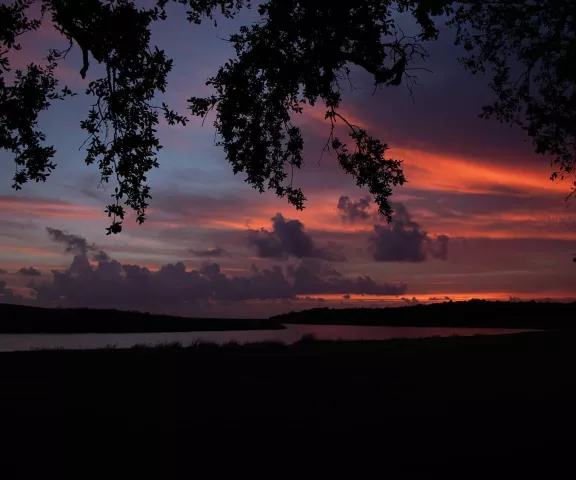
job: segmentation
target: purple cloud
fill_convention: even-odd
[[[420,225],[412,219],[405,206],[401,202],[393,205],[394,211],[392,223],[384,225],[374,225],[374,232],[369,238],[369,248],[375,261],[382,262],[422,262],[427,260],[429,255],[435,258],[445,260],[447,255],[449,238],[445,235],[440,235],[435,239],[431,238],[425,231],[421,230]]]
[[[364,197],[356,201],[352,201],[348,196],[340,196],[337,206],[341,219],[345,222],[354,223],[359,220],[362,221],[366,221],[374,218],[374,213],[371,208],[372,200],[370,196]]]
[[[0,303],[19,304],[27,304],[31,303],[21,295],[14,293],[12,289],[6,288],[7,284],[4,280],[0,280]]]
[[[96,252],[93,255],[93,259],[96,261],[106,261],[110,260],[110,258],[108,254],[104,251],[101,250]]]
[[[342,261],[346,260],[345,256],[340,252],[336,251],[337,247],[333,244],[323,248],[318,248],[315,244],[311,236],[306,232],[303,223],[298,220],[286,220],[281,213],[277,213],[272,219],[272,231],[263,228],[259,230],[249,230],[248,238],[248,242],[250,246],[256,249],[257,255],[261,258],[269,258],[279,260],[284,260],[290,257],[301,258],[315,258],[330,261]]]

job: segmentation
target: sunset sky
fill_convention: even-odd
[[[204,122],[194,117],[186,128],[160,124],[158,132],[164,147],[158,158],[161,166],[149,176],[153,196],[146,223],[139,227],[131,216],[118,236],[105,236],[109,220],[103,211],[114,185],[100,189],[97,167],[85,167],[80,149],[85,137],[78,124],[86,115],[91,99],[82,93],[88,82],[102,74],[98,65],[91,65],[86,80],[81,80],[78,50],[72,52],[58,74],[79,96],[56,104],[40,118],[49,142],[57,148],[57,169],[46,183],[28,184],[19,192],[12,190],[13,159],[8,152],[0,151],[0,302],[139,309],[187,315],[246,317],[261,316],[317,306],[393,305],[444,298],[545,298],[576,299],[576,205],[565,201],[571,184],[550,181],[550,159],[534,154],[531,142],[521,131],[478,118],[481,106],[492,99],[485,77],[469,75],[456,62],[460,51],[452,46],[453,32],[443,30],[440,41],[429,45],[429,60],[411,97],[405,86],[373,92],[371,77],[358,68],[351,71],[354,90],[345,92],[342,113],[390,145],[389,156],[403,160],[408,183],[394,192],[397,215],[392,226],[376,216],[367,194],[339,169],[335,156],[321,155],[329,130],[321,108],[309,109],[296,121],[305,131],[306,165],[294,178],[309,200],[301,212],[270,192],[262,195],[245,184],[242,173],[235,177],[220,148],[214,146],[213,117]],[[184,114],[187,97],[211,93],[204,81],[234,53],[222,38],[255,19],[255,12],[244,12],[236,20],[198,26],[187,24],[180,8],[172,8],[174,15],[154,27],[153,41],[175,60],[165,101]],[[65,44],[47,21],[39,33],[22,38],[23,50],[10,59],[16,68],[44,57],[46,47]]]

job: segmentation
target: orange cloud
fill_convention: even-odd
[[[479,163],[469,159],[451,157],[403,148],[394,148],[394,156],[404,160],[404,168],[410,185],[423,190],[435,190],[465,193],[493,193],[494,187],[514,188],[529,193],[543,192],[560,193],[567,193],[567,184],[560,182],[553,182],[549,180],[550,170],[545,168],[534,169],[519,168],[498,163],[496,158],[493,163]]]
[[[511,238],[535,238],[565,240],[576,240],[576,232],[571,231],[567,228],[560,228],[561,222],[555,221],[547,211],[535,211],[531,213],[523,212],[495,212],[487,214],[477,214],[471,215],[452,211],[449,217],[438,215],[421,208],[415,208],[410,211],[430,234],[447,234],[453,237],[506,239]]]
[[[504,165],[501,158],[483,159],[482,163],[470,158],[457,157],[427,152],[407,146],[391,146],[388,155],[394,158],[403,160],[405,173],[409,181],[407,185],[426,190],[437,190],[467,193],[486,193],[496,186],[519,189],[528,192],[542,191],[568,193],[567,183],[549,181],[551,169],[543,161],[542,168]],[[319,135],[328,134],[329,121],[324,118],[325,108],[320,105],[304,109],[304,116],[309,124]],[[341,107],[340,113],[351,123],[368,129],[370,134],[386,138],[381,127],[367,123],[350,110]]]
[[[568,183],[559,181],[554,182],[549,179],[551,170],[546,161],[536,166],[528,162],[508,164],[500,158],[486,159],[477,159],[424,151],[406,145],[391,148],[388,153],[391,157],[404,160],[403,166],[408,181],[404,188],[433,192],[444,192],[474,194],[493,194],[498,190],[510,189],[525,195],[558,195],[558,208],[569,190]],[[449,219],[423,210],[413,209],[412,213],[423,228],[431,233],[468,237],[507,238],[525,237],[575,240],[576,233],[558,230],[550,221],[550,214],[544,211],[536,212],[492,212],[488,215],[465,215],[455,211]],[[323,214],[306,213],[297,215],[308,228],[331,231],[352,231],[369,227],[343,225],[335,219],[335,215],[326,214],[328,209],[334,206],[336,199],[331,199],[315,200],[308,203]],[[317,106],[305,110],[304,115],[311,127],[320,135],[327,134],[328,120],[324,119],[324,107]],[[340,109],[342,115],[353,123],[367,128],[369,133],[382,137],[382,128],[368,124],[348,109]],[[410,201],[410,196],[403,195],[403,188],[398,188],[392,201]]]
[[[336,207],[338,199],[332,196],[324,197],[321,195],[313,195],[309,197],[308,207],[301,211],[297,211],[292,207],[286,206],[283,208],[265,203],[254,205],[254,213],[249,216],[242,219],[224,219],[218,218],[210,219],[201,226],[208,228],[224,228],[238,230],[270,228],[271,224],[271,218],[275,216],[278,212],[285,214],[286,218],[300,220],[308,230],[315,230],[341,232],[353,232],[359,230],[366,230],[371,228],[371,226],[363,225],[348,225],[341,222]]]
[[[308,207],[301,211],[297,211],[274,201],[256,203],[250,206],[249,215],[240,215],[229,208],[215,209],[211,217],[198,219],[184,214],[174,214],[171,220],[155,220],[151,210],[148,225],[163,229],[181,229],[192,226],[197,226],[206,229],[240,231],[250,229],[270,228],[272,217],[278,212],[283,213],[287,219],[299,219],[308,231],[317,231],[341,233],[370,232],[373,227],[373,222],[351,224],[342,222],[336,207],[337,199],[334,195],[314,194],[309,197]],[[558,228],[559,224],[553,221],[549,212],[545,210],[535,211],[497,211],[486,214],[465,214],[454,209],[449,216],[441,216],[425,208],[410,208],[413,218],[430,234],[446,234],[453,237],[512,238],[538,238],[576,240],[576,233],[566,228]]]

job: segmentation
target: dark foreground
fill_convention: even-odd
[[[289,346],[266,344],[145,349],[88,351],[49,351],[0,354],[1,472],[17,471],[20,476],[53,477],[50,472],[82,478],[97,471],[112,479],[119,475],[134,479],[145,473],[152,477],[249,478],[262,472],[269,478],[387,477],[407,478],[454,473],[461,478],[563,478],[573,470],[576,386],[574,333],[567,331],[529,333],[503,336],[369,342],[319,342],[308,340]]]

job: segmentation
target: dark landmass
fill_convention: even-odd
[[[271,330],[284,329],[285,324],[380,326],[449,327],[481,328],[542,329],[574,328],[576,324],[576,303],[528,302],[497,302],[482,300],[385,308],[352,308],[346,309],[318,308],[274,316],[269,319],[239,319],[191,318],[152,314],[133,311],[79,308],[74,309],[60,308],[45,308],[5,304],[0,304],[0,333],[125,333],[158,332],[222,331],[241,330]]]
[[[7,479],[12,468],[18,470],[20,478],[53,471],[73,473],[75,478],[101,468],[107,476],[123,472],[128,478],[149,477],[244,478],[264,473],[268,478],[417,478],[454,472],[461,478],[565,478],[561,473],[572,468],[576,406],[576,332],[569,330],[504,335],[359,342],[303,340],[289,346],[277,343],[217,346],[209,343],[183,348],[177,346],[87,351],[48,351],[0,353],[0,410],[2,414],[1,463]]]
[[[283,324],[345,325],[368,326],[395,326],[438,327],[540,329],[574,328],[576,324],[576,302],[569,303],[541,302],[532,301],[524,302],[510,302],[479,300],[383,308],[351,308],[345,309],[319,308],[273,316],[271,320]]]
[[[252,330],[273,330],[286,328],[276,322],[268,320],[244,319],[189,318],[129,311],[80,308],[75,309],[55,308],[45,308],[4,304],[0,304],[0,333],[124,333],[169,332],[215,331]]]

